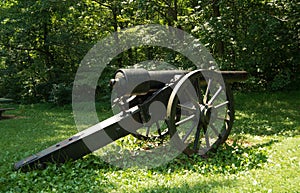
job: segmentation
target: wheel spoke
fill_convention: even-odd
[[[177,126],[185,123],[191,120],[195,117],[195,114],[192,115],[182,120],[175,123],[175,126]]]
[[[159,136],[162,136],[161,131],[161,130],[160,126],[158,122],[156,122],[156,125]]]
[[[210,144],[208,133],[206,131],[205,138],[207,148],[210,148],[211,147]]]
[[[227,102],[224,102],[220,104],[215,106],[216,109],[223,107],[228,104],[229,104],[229,101],[225,101]]]
[[[191,127],[187,133],[182,139],[183,143],[185,142],[192,132],[195,126],[195,122],[194,122]]]
[[[209,78],[208,83],[204,97],[203,101],[205,105],[207,103],[209,94],[211,87],[212,80],[210,79]]]
[[[222,87],[221,85],[217,91],[209,101],[208,104],[212,104],[221,92],[223,88]]]
[[[179,107],[190,112],[195,113],[196,111],[195,107],[194,109],[193,107],[195,106],[191,107],[180,104],[178,104]]]
[[[200,81],[200,77],[198,77],[195,79],[195,83],[194,84],[196,85],[194,85],[196,92],[198,98],[200,98],[201,94]]]
[[[148,137],[150,132],[150,127],[147,127],[146,133],[146,137]]]
[[[222,138],[221,134],[219,133],[217,128],[212,124],[210,126],[214,133],[220,138]]]

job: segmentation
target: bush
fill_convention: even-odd
[[[53,86],[50,95],[50,99],[49,101],[57,105],[61,105],[60,106],[67,104],[70,104],[72,100],[72,84],[63,83],[59,83],[57,84],[53,84]]]

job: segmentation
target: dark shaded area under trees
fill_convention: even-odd
[[[212,53],[222,70],[247,70],[251,76],[244,88],[252,90],[262,89],[275,90],[286,89],[296,81],[299,85],[299,74],[300,70],[299,59],[300,52],[299,48],[300,24],[299,18],[300,8],[298,0],[261,0],[257,1],[241,0],[222,1],[218,0],[189,1],[177,0],[157,0],[149,1],[139,0],[135,1],[127,0],[122,1],[88,0],[79,1],[75,0],[62,1],[54,0],[30,0],[22,1],[9,0],[0,2],[0,96],[13,98],[22,102],[33,102],[50,101],[61,104],[70,102],[70,95],[75,74],[80,62],[87,52],[97,41],[115,31],[137,25],[154,23],[177,27],[197,37]],[[146,60],[158,60],[167,62],[184,69],[191,67],[184,57],[163,48],[141,47],[128,50],[112,61],[105,74],[106,78],[99,80],[99,85],[106,85],[115,69]],[[107,89],[105,94],[110,91]]]

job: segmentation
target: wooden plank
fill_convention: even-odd
[[[0,108],[0,119],[2,119],[2,115],[5,111],[14,110],[16,109],[14,108]]]
[[[15,108],[0,108],[0,111],[6,111],[11,110],[15,110]]]
[[[14,99],[4,98],[0,98],[0,102],[4,103],[8,102],[12,102],[13,100]]]

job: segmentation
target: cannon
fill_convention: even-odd
[[[113,116],[72,136],[22,160],[14,164],[14,169],[43,168],[49,163],[63,163],[69,160],[76,160],[94,151],[107,145],[112,142],[130,134],[142,140],[153,139],[163,139],[167,137],[178,150],[188,155],[198,154],[203,155],[210,151],[216,150],[220,145],[226,141],[233,125],[234,117],[234,108],[233,95],[231,89],[231,84],[235,82],[247,80],[247,72],[243,71],[221,71],[202,69],[192,71],[176,70],[150,71],[143,69],[120,69],[115,73],[115,77],[111,79],[110,84],[113,88],[115,94],[112,100],[112,106],[118,108],[118,112]],[[159,123],[162,121],[167,127],[162,127]],[[147,129],[140,130],[142,127]]]

